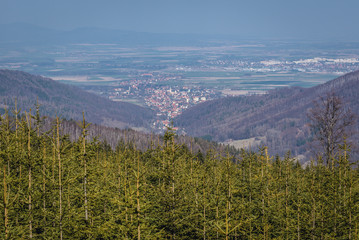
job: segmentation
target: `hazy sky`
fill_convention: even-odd
[[[148,32],[171,33],[191,33],[228,34],[246,37],[293,38],[312,39],[310,38],[359,40],[359,0],[73,0],[72,0],[0,0],[0,24],[19,22],[24,22],[50,28],[70,30],[79,27],[91,26]]]

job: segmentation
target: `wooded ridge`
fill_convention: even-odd
[[[292,87],[275,89],[264,95],[260,95],[231,97],[205,102],[191,108],[185,111],[174,120],[175,125],[185,130],[188,135],[200,137],[204,136],[213,140],[218,141],[246,139],[254,137],[260,137],[264,140],[260,144],[268,146],[272,154],[279,154],[283,157],[289,149],[294,155],[304,154],[309,155],[310,147],[306,144],[310,142],[313,136],[308,126],[309,120],[307,115],[314,101],[332,91],[342,98],[346,106],[350,107],[353,113],[359,116],[359,70],[337,78],[324,84],[309,88]],[[359,136],[357,135],[351,141],[358,142]],[[354,127],[358,130],[358,121]]]
[[[149,129],[151,120],[154,116],[154,112],[150,109],[141,107],[130,103],[120,102],[114,102],[91,93],[87,92],[76,87],[60,83],[48,78],[32,75],[21,71],[5,70],[0,70],[0,107],[4,113],[5,103],[7,108],[14,108],[16,99],[19,110],[20,109],[29,111],[29,109],[34,107],[38,102],[41,106],[40,110],[42,115],[55,117],[57,114],[63,118],[78,120],[82,119],[82,112],[86,113],[86,119],[94,123],[121,128],[136,128]]]

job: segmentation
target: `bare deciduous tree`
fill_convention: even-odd
[[[328,165],[330,161],[336,154],[338,150],[341,143],[343,143],[344,139],[350,135],[349,128],[354,124],[355,120],[355,116],[348,107],[346,107],[341,98],[332,91],[327,93],[325,97],[320,97],[318,101],[314,101],[314,106],[309,112],[308,116],[311,121],[310,125],[313,132],[315,136],[315,140],[320,143],[319,144],[322,150],[322,154],[324,159]]]

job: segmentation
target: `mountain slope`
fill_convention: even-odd
[[[304,153],[308,150],[305,144],[310,134],[308,126],[307,112],[312,106],[314,100],[332,90],[334,90],[349,105],[353,112],[359,115],[359,71],[356,71],[315,87],[305,89],[296,87],[292,88],[283,88],[272,91],[268,94],[260,96],[249,96],[231,97],[207,102],[196,106],[186,111],[175,120],[175,125],[184,128],[187,133],[194,136],[204,136],[209,135],[213,139],[218,141],[246,139],[256,137],[262,137],[262,143],[267,145],[276,153],[283,153],[288,150],[293,150],[295,155]]]
[[[38,97],[42,115],[53,116],[57,114],[64,118],[73,119],[82,119],[82,111],[85,112],[87,120],[90,122],[121,128],[134,127],[148,128],[151,121],[154,115],[153,111],[133,104],[120,102],[113,102],[109,100],[87,92],[73,86],[62,84],[48,78],[33,75],[20,71],[4,70],[0,70],[0,103],[5,104],[11,108],[14,106],[15,98],[17,98],[19,108],[25,110],[34,109]]]

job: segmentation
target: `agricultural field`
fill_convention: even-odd
[[[280,87],[300,86],[301,87],[311,87],[325,82],[331,79],[338,77],[338,74],[332,73],[306,73],[298,72],[286,73],[282,72],[274,73],[260,73],[238,72],[190,72],[184,74],[184,79],[185,85],[198,85],[209,88],[214,88],[237,91],[241,96],[244,91],[264,91]]]
[[[219,95],[242,95],[263,93],[274,88],[295,86],[310,87],[320,84],[335,78],[345,73],[359,69],[359,53],[357,49],[355,43],[342,45],[335,43],[321,45],[305,42],[301,43],[247,40],[242,42],[234,41],[205,42],[201,45],[158,46],[157,44],[127,47],[121,44],[92,44],[84,43],[78,44],[19,46],[11,46],[5,45],[0,48],[0,69],[22,70],[30,73],[45,76],[61,82],[75,85],[107,97],[111,96],[113,88],[123,87],[124,91],[139,88],[156,88],[169,87],[173,89],[185,87],[216,91]],[[130,96],[138,102],[142,102],[144,96]],[[117,95],[113,100],[128,99]],[[140,89],[135,94],[144,94],[144,89]]]

